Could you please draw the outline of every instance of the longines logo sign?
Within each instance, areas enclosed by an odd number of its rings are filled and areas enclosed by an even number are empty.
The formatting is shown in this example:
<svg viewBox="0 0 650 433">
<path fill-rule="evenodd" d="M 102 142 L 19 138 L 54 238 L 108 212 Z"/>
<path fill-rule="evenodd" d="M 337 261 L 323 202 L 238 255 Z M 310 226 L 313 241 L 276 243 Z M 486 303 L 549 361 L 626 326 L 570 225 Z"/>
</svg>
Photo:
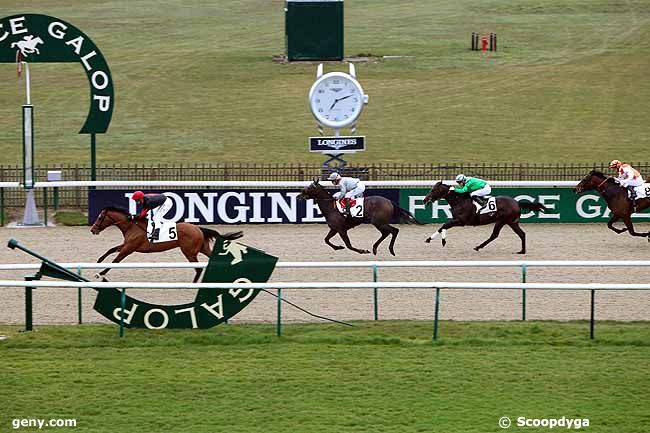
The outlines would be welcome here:
<svg viewBox="0 0 650 433">
<path fill-rule="evenodd" d="M 170 190 L 146 191 L 163 193 L 172 199 L 173 206 L 166 216 L 168 220 L 188 222 L 196 224 L 234 224 L 245 223 L 249 224 L 290 223 L 321 223 L 325 221 L 316 203 L 312 200 L 299 200 L 300 189 L 292 191 L 282 190 L 222 190 Z M 125 209 L 134 214 L 139 210 L 134 201 L 130 199 L 133 191 L 119 190 L 90 190 L 89 195 L 89 206 L 88 210 L 89 224 L 94 222 L 104 207 L 113 206 Z M 395 189 L 373 189 L 366 190 L 366 195 L 381 195 L 395 202 L 399 202 L 399 191 Z"/>
<path fill-rule="evenodd" d="M 365 150 L 365 136 L 341 136 L 337 137 L 310 137 L 310 152 L 332 152 L 341 153 L 362 151 Z"/>
<path fill-rule="evenodd" d="M 105 133 L 110 123 L 114 106 L 114 89 L 109 67 L 100 50 L 89 37 L 73 25 L 54 17 L 37 14 L 23 14 L 0 18 L 0 63 L 15 63 L 20 55 L 23 61 L 30 63 L 58 63 L 77 62 L 82 64 L 90 85 L 90 106 L 89 113 L 80 134 Z"/>
</svg>

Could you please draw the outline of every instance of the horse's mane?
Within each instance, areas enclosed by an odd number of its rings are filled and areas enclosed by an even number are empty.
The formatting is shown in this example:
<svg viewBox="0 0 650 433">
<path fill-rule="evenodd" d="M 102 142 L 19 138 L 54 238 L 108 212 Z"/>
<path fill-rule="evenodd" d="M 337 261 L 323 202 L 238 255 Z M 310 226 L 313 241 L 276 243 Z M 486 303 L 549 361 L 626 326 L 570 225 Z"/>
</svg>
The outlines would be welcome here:
<svg viewBox="0 0 650 433">
<path fill-rule="evenodd" d="M 599 171 L 594 169 L 595 170 L 591 170 L 590 175 L 602 177 L 608 177 L 603 173 Z"/>
<path fill-rule="evenodd" d="M 114 211 L 122 213 L 126 215 L 129 215 L 129 212 L 125 209 L 120 207 L 110 206 L 106 206 L 108 207 L 104 207 L 103 210 Z"/>
</svg>

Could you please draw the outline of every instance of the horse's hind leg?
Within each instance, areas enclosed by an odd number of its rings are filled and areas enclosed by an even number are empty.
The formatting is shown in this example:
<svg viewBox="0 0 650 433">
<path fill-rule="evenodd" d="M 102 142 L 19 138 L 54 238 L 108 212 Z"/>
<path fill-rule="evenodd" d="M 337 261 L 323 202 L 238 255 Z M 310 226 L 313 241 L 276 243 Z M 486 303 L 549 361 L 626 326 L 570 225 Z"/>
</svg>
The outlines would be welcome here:
<svg viewBox="0 0 650 433">
<path fill-rule="evenodd" d="M 184 255 L 188 261 L 194 263 L 198 263 L 198 253 L 192 254 L 183 252 Z M 195 270 L 195 276 L 192 282 L 193 283 L 197 283 L 202 273 L 203 269 L 199 267 L 200 268 L 194 268 Z"/>
<path fill-rule="evenodd" d="M 522 246 L 521 250 L 516 254 L 525 254 L 526 252 L 526 245 L 525 241 L 526 237 L 525 232 L 522 230 L 517 222 L 513 223 L 508 224 L 513 231 L 518 235 L 521 240 Z"/>
<path fill-rule="evenodd" d="M 373 254 L 376 255 L 377 253 L 377 249 L 378 247 L 385 238 L 391 233 L 390 229 L 388 225 L 375 225 L 375 226 L 381 233 L 381 235 L 379 239 L 374 243 L 373 248 Z"/>
<path fill-rule="evenodd" d="M 333 236 L 337 234 L 337 231 L 333 229 L 330 229 L 329 233 L 326 235 L 325 239 L 325 243 L 335 250 L 340 250 L 346 248 L 344 247 L 339 245 L 331 244 L 330 240 Z"/>
<path fill-rule="evenodd" d="M 395 256 L 394 245 L 396 241 L 397 236 L 399 232 L 399 229 L 395 227 L 389 226 L 390 232 L 392 236 L 389 245 L 389 250 L 392 255 Z"/>
<path fill-rule="evenodd" d="M 616 233 L 616 234 L 620 234 L 628 230 L 626 229 L 628 228 L 621 229 L 614 227 L 614 223 L 621 219 L 620 218 L 619 216 L 613 215 L 608 222 L 607 225 L 608 228 Z"/>
<path fill-rule="evenodd" d="M 501 221 L 497 221 L 494 226 L 493 231 L 490 237 L 485 241 L 479 245 L 474 248 L 475 251 L 478 251 L 494 240 L 498 238 L 499 235 L 502 228 L 504 227 L 505 223 Z"/>
<path fill-rule="evenodd" d="M 123 246 L 123 244 L 120 244 L 120 245 L 113 247 L 108 250 L 99 258 L 98 257 L 97 263 L 100 263 L 110 255 L 116 252 L 119 252 L 120 250 Z"/>
</svg>

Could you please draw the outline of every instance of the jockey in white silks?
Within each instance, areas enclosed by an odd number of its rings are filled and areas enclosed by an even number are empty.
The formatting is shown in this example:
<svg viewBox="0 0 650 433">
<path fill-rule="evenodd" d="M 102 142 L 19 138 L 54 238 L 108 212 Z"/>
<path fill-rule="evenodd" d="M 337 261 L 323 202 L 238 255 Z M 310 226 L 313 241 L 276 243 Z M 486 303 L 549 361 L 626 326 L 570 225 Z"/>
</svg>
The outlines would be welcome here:
<svg viewBox="0 0 650 433">
<path fill-rule="evenodd" d="M 617 180 L 621 186 L 626 187 L 630 192 L 630 197 L 633 203 L 635 202 L 636 196 L 635 188 L 644 184 L 644 179 L 640 173 L 628 164 L 621 163 L 619 160 L 612 160 L 609 167 L 616 170 L 618 175 Z"/>
<path fill-rule="evenodd" d="M 337 200 L 341 200 L 347 216 L 350 216 L 350 199 L 362 197 L 365 190 L 365 185 L 358 178 L 342 177 L 338 172 L 332 172 L 328 179 L 335 185 L 339 187 L 340 191 L 334 194 L 333 198 Z"/>
</svg>

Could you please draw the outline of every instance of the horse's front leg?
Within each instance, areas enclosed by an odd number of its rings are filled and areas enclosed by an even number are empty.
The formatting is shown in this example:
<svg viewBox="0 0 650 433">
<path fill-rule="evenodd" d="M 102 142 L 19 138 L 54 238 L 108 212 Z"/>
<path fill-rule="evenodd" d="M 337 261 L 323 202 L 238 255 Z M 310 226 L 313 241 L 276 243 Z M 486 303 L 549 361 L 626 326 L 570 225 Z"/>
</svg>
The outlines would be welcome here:
<svg viewBox="0 0 650 433">
<path fill-rule="evenodd" d="M 461 226 L 465 225 L 459 220 L 453 219 L 442 225 L 439 229 L 427 238 L 425 239 L 425 243 L 429 243 L 433 240 L 440 234 L 442 238 L 442 242 L 443 248 L 446 244 L 447 229 L 457 226 Z"/>
<path fill-rule="evenodd" d="M 97 261 L 97 263 L 101 263 L 105 258 L 112 254 L 116 252 L 119 252 L 120 250 L 123 246 L 123 244 L 121 244 L 117 246 L 111 248 L 102 255 Z"/>
<path fill-rule="evenodd" d="M 608 222 L 607 225 L 608 228 L 618 234 L 620 234 L 628 230 L 626 229 L 628 228 L 621 229 L 614 227 L 614 223 L 620 220 L 621 219 L 619 216 L 613 215 L 612 216 Z"/>
<path fill-rule="evenodd" d="M 324 239 L 325 243 L 335 250 L 340 250 L 345 248 L 345 247 L 338 245 L 336 245 L 330 242 L 330 239 L 337 234 L 337 231 L 331 228 L 329 232 Z"/>
<path fill-rule="evenodd" d="M 623 217 L 623 221 L 628 231 L 632 236 L 643 237 L 649 237 L 650 233 L 640 233 L 635 231 L 631 220 L 631 216 L 625 216 L 627 217 Z"/>
<path fill-rule="evenodd" d="M 127 250 L 121 249 L 119 253 L 116 257 L 112 262 L 113 263 L 118 263 L 120 262 L 134 251 L 131 249 Z M 95 275 L 95 278 L 100 279 L 101 277 L 102 281 L 107 281 L 105 277 L 105 275 L 109 272 L 111 268 L 105 268 L 105 269 Z"/>
<path fill-rule="evenodd" d="M 341 238 L 344 242 L 347 248 L 358 253 L 363 254 L 368 254 L 371 252 L 368 250 L 364 250 L 356 248 L 352 246 L 349 238 L 346 231 L 340 231 L 338 233 Z"/>
</svg>

